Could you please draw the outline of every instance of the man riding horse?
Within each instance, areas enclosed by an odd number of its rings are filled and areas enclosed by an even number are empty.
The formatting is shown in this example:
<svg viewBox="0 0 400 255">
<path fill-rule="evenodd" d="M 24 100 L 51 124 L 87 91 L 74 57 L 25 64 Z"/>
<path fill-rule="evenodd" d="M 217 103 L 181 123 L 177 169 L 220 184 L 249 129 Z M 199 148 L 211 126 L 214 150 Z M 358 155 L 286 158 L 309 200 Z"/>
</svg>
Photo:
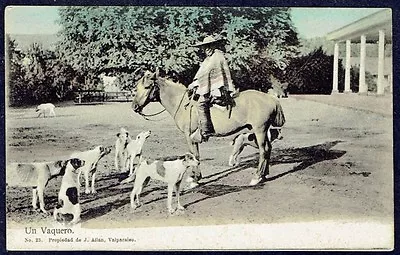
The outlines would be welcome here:
<svg viewBox="0 0 400 255">
<path fill-rule="evenodd" d="M 142 110 L 151 102 L 159 102 L 173 118 L 178 128 L 184 135 L 190 152 L 200 160 L 198 141 L 205 141 L 210 135 L 222 137 L 231 135 L 245 129 L 249 129 L 255 136 L 258 145 L 259 155 L 258 166 L 249 184 L 251 186 L 256 185 L 266 180 L 268 174 L 272 147 L 268 134 L 269 126 L 282 127 L 285 122 L 283 110 L 278 99 L 271 95 L 260 91 L 250 89 L 243 91 L 238 95 L 231 98 L 229 94 L 236 92 L 230 77 L 230 72 L 222 52 L 218 47 L 222 40 L 206 37 L 203 42 L 196 46 L 206 48 L 208 55 L 197 74 L 195 80 L 189 87 L 196 90 L 192 97 L 199 96 L 198 111 L 192 111 L 192 107 L 186 107 L 193 101 L 188 96 L 187 86 L 159 76 L 158 72 L 146 71 L 135 85 L 136 90 L 132 102 L 132 111 L 143 115 Z M 216 96 L 225 97 L 231 102 L 227 105 L 235 106 L 228 111 L 215 107 L 210 107 L 211 101 Z M 191 187 L 196 187 L 202 177 L 200 166 L 193 168 L 188 179 Z"/>
<path fill-rule="evenodd" d="M 236 91 L 235 87 L 232 81 L 230 72 L 227 61 L 222 50 L 223 38 L 215 38 L 211 36 L 206 36 L 203 41 L 193 46 L 198 47 L 204 50 L 207 56 L 201 64 L 199 69 L 194 78 L 194 81 L 189 85 L 188 90 L 195 94 L 193 98 L 197 99 L 197 103 L 199 127 L 195 131 L 190 137 L 195 142 L 200 143 L 204 141 L 207 141 L 210 136 L 214 135 L 214 129 L 210 115 L 210 107 L 212 99 L 220 98 L 227 99 L 231 97 Z"/>
</svg>

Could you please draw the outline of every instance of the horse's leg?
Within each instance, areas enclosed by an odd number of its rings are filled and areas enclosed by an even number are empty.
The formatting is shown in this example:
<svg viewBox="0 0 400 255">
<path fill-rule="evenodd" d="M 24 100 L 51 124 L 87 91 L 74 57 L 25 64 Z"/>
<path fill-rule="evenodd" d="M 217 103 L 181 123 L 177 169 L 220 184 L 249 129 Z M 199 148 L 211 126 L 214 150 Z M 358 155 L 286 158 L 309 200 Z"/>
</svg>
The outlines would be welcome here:
<svg viewBox="0 0 400 255">
<path fill-rule="evenodd" d="M 196 167 L 190 167 L 190 174 L 186 181 L 191 184 L 189 186 L 192 188 L 198 186 L 198 182 L 202 177 L 201 171 L 199 166 L 194 166 Z M 192 153 L 196 158 L 196 159 L 200 161 L 200 159 L 199 148 L 198 143 L 193 143 L 192 139 L 190 138 L 190 134 L 189 132 L 185 134 L 190 153 Z"/>
<path fill-rule="evenodd" d="M 268 130 L 268 126 L 264 127 L 266 128 L 261 128 L 254 131 L 257 140 L 259 151 L 259 162 L 257 170 L 255 175 L 251 181 L 249 185 L 252 186 L 256 185 L 262 181 L 265 176 L 269 174 L 269 166 L 272 147 L 272 146 L 267 134 Z"/>
</svg>

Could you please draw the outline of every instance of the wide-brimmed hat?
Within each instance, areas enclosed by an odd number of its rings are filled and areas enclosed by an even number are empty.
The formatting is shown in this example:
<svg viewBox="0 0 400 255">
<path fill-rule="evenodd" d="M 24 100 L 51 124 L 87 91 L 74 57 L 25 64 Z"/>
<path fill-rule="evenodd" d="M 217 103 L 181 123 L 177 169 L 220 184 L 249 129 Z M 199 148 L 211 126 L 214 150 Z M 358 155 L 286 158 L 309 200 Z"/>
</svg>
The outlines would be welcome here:
<svg viewBox="0 0 400 255">
<path fill-rule="evenodd" d="M 224 39 L 220 37 L 206 36 L 203 40 L 203 41 L 198 43 L 192 46 L 197 47 L 208 45 L 209 45 L 217 43 L 222 42 Z"/>
</svg>

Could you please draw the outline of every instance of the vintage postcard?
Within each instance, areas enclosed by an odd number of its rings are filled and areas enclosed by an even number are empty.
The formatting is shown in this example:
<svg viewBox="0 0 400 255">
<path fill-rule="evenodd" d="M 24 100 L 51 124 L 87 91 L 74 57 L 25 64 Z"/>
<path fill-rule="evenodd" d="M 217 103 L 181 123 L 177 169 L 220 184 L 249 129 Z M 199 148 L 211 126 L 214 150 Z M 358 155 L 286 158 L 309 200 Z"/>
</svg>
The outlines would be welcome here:
<svg viewBox="0 0 400 255">
<path fill-rule="evenodd" d="M 392 12 L 390 8 L 195 7 L 188 6 L 9 6 L 5 9 L 6 81 L 5 107 L 6 137 L 6 238 L 8 251 L 105 250 L 118 251 L 169 250 L 393 250 L 394 244 L 393 122 Z"/>
</svg>

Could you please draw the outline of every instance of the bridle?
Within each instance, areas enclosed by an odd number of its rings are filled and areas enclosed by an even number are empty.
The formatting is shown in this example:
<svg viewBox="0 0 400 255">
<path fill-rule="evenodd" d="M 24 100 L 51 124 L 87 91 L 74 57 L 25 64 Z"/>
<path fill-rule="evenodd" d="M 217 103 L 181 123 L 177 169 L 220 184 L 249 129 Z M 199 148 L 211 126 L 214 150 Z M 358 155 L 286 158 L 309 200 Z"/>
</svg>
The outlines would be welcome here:
<svg viewBox="0 0 400 255">
<path fill-rule="evenodd" d="M 148 95 L 144 104 L 145 105 L 146 105 L 150 102 L 160 102 L 160 96 L 159 91 L 160 89 L 157 83 L 156 82 L 157 78 L 154 78 L 153 81 L 148 87 L 151 87 L 151 89 Z M 156 113 L 150 114 L 145 114 L 140 111 L 137 113 L 139 114 L 146 120 L 155 121 L 148 118 L 149 117 L 157 116 L 167 110 L 164 107 L 164 109 Z M 175 120 L 176 115 L 182 104 L 184 98 L 187 92 L 187 89 L 183 94 L 178 105 L 177 109 L 176 109 L 174 114 L 173 117 Z"/>
<path fill-rule="evenodd" d="M 151 89 L 148 95 L 144 104 L 145 105 L 146 105 L 150 102 L 155 102 L 160 101 L 159 92 L 159 86 L 157 86 L 156 81 L 156 79 L 151 79 L 154 81 L 147 87 L 151 87 Z M 137 113 L 142 116 L 145 120 L 147 120 L 154 121 L 148 118 L 149 117 L 157 116 L 167 110 L 164 107 L 164 109 L 156 113 L 150 114 L 143 114 L 141 110 L 138 112 Z"/>
</svg>

